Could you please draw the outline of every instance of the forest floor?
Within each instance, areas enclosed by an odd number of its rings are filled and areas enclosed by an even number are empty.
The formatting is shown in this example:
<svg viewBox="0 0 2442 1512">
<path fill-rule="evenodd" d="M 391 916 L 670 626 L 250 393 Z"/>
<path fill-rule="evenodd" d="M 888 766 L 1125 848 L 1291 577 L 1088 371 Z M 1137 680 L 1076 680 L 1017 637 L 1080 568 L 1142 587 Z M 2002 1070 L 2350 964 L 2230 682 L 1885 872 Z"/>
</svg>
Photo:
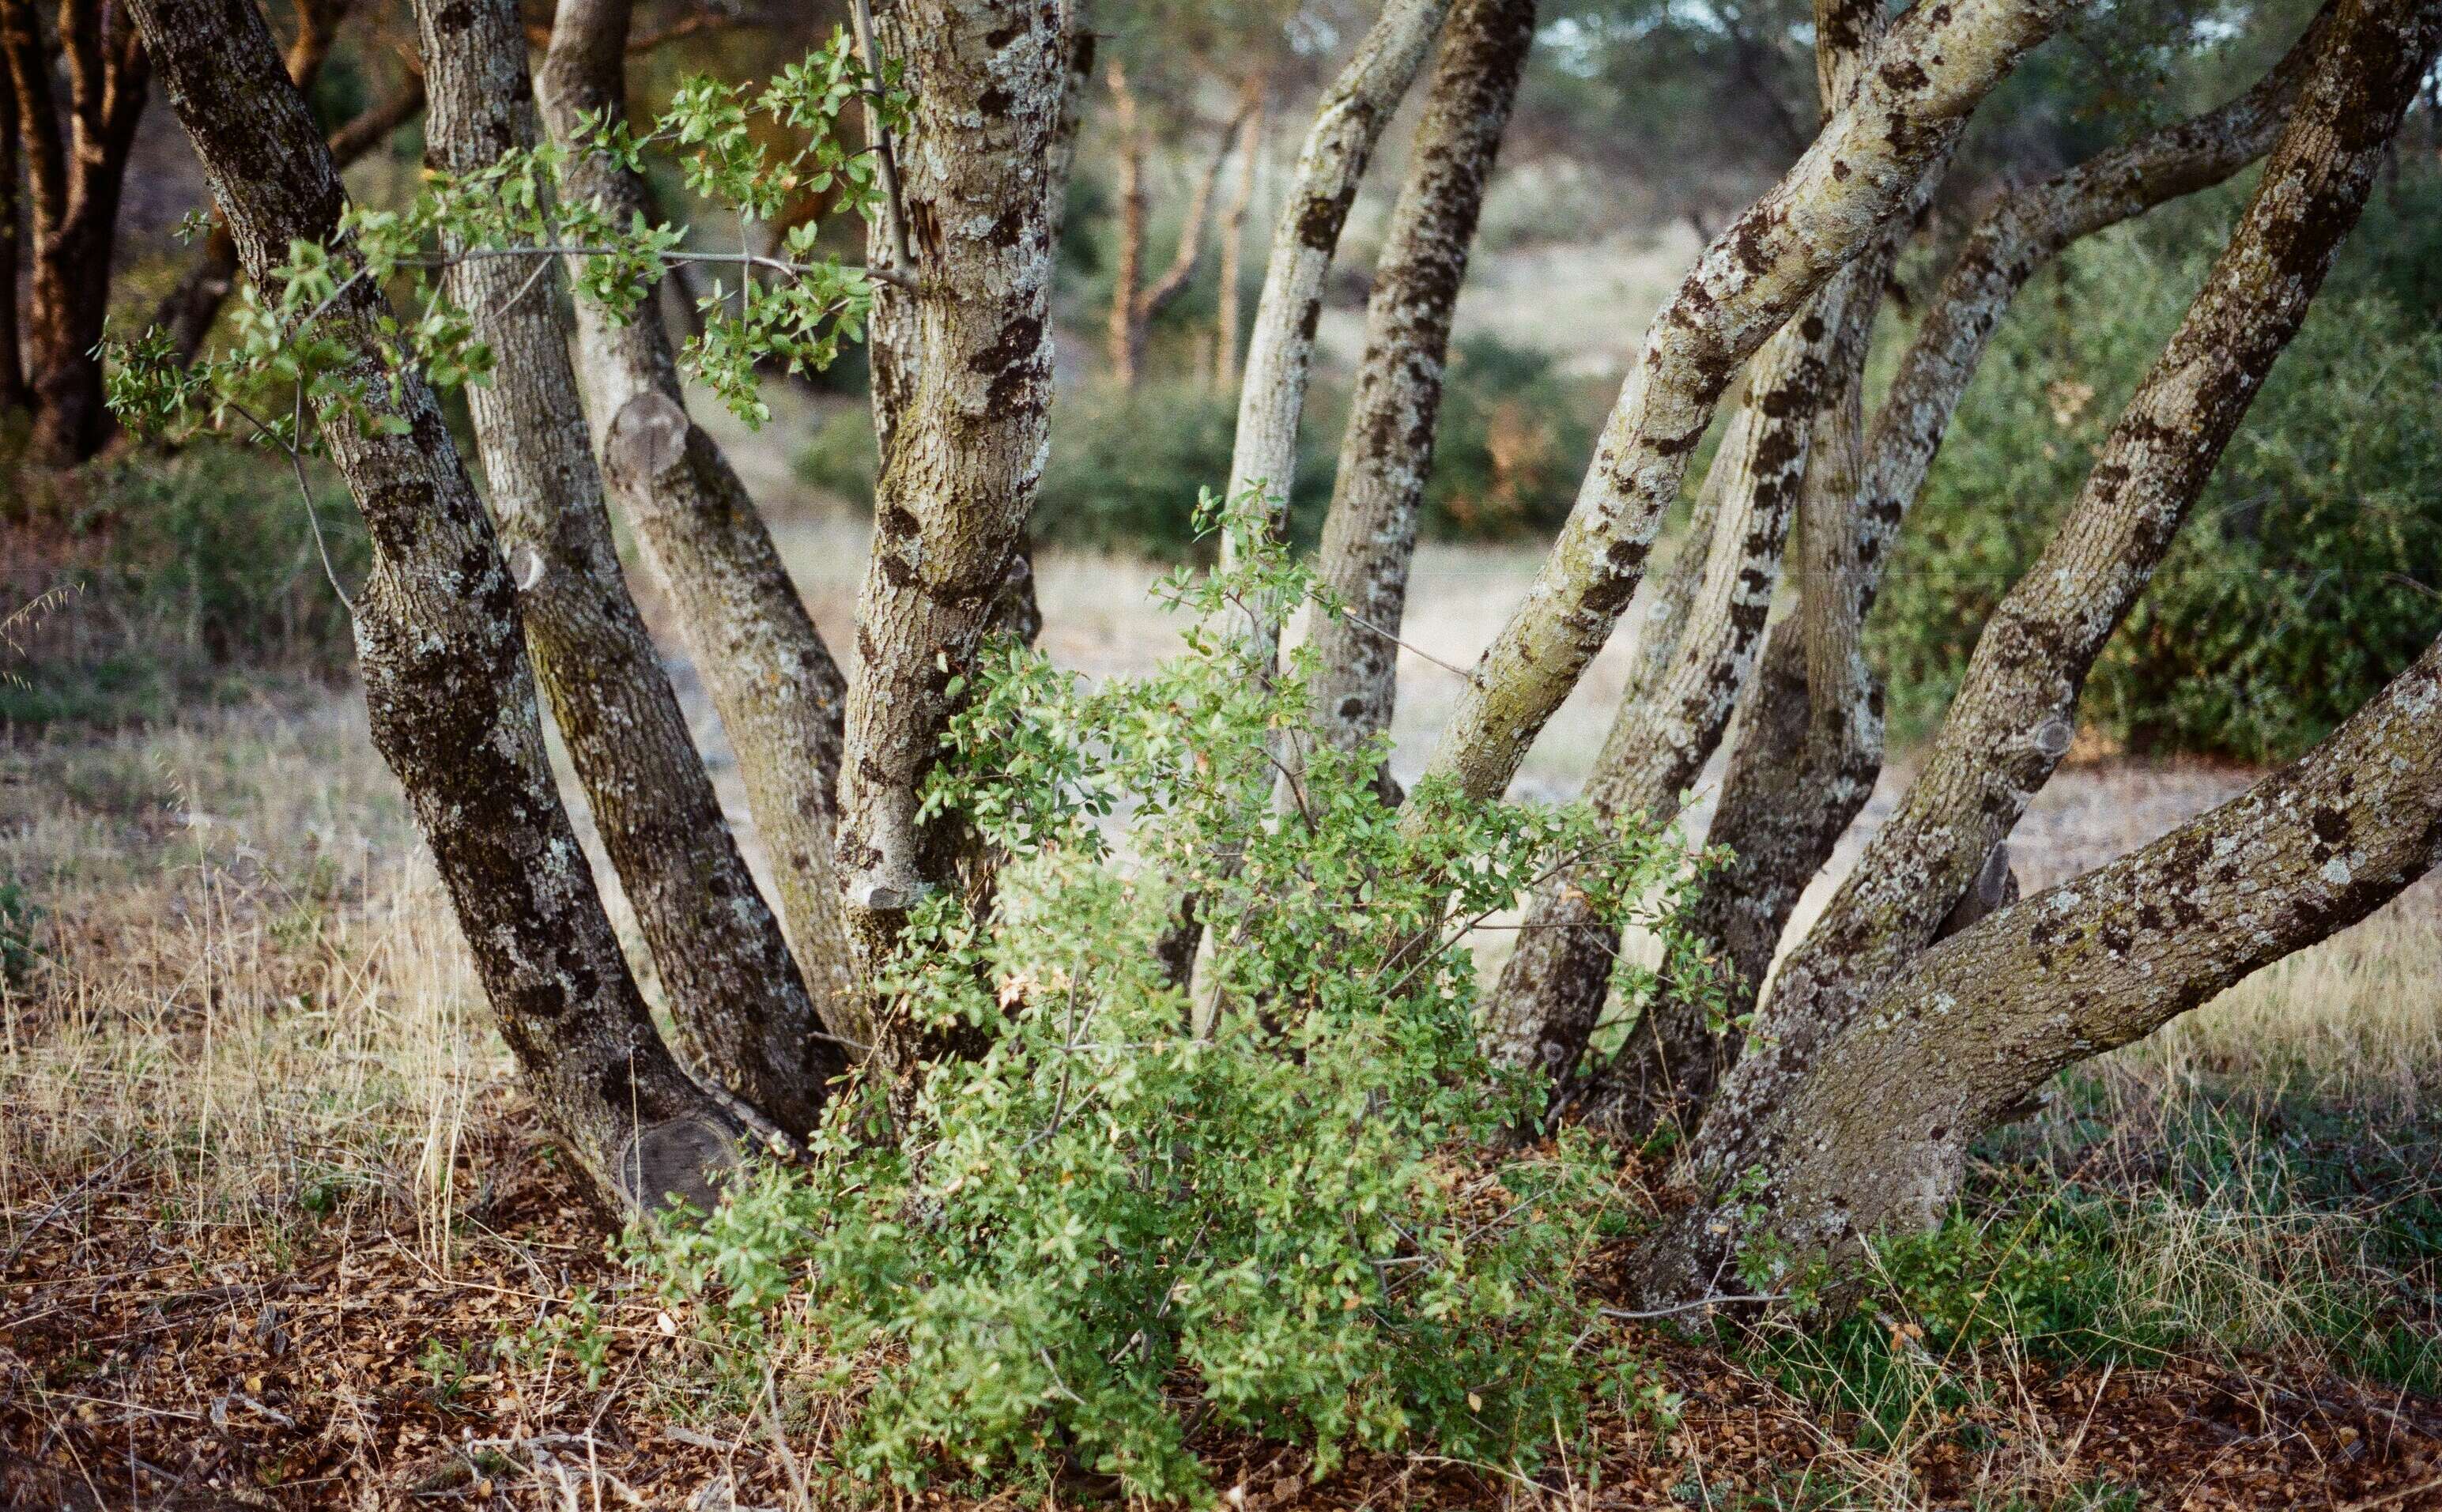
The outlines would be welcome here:
<svg viewBox="0 0 2442 1512">
<path fill-rule="evenodd" d="M 710 1394 L 687 1327 L 606 1253 L 610 1231 L 520 1101 L 438 888 L 350 695 L 288 684 L 114 732 L 55 730 L 0 750 L 0 1506 L 811 1507 L 846 1503 L 829 1475 L 844 1403 L 780 1383 L 744 1413 Z M 1850 1323 L 1774 1325 L 1760 1333 L 1617 1323 L 1660 1380 L 1533 1470 L 1360 1455 L 1317 1480 L 1302 1454 L 1260 1442 L 1210 1438 L 1200 1448 L 1230 1507 L 2442 1507 L 2442 884 L 2431 881 L 2379 915 L 2065 1084 L 2055 1107 L 1987 1142 L 1959 1230 Z M 2246 772 L 2100 759 L 2066 767 L 2015 840 L 2025 881 L 2040 886 L 2144 840 L 2244 784 Z M 1169 644 L 1165 623 L 1133 604 L 1151 569 L 1052 555 L 1041 569 L 1052 654 L 1089 672 L 1140 669 Z M 1422 560 L 1410 638 L 1433 659 L 1469 661 L 1531 564 L 1522 555 L 1430 550 Z M 846 645 L 860 532 L 814 520 L 785 527 L 782 542 L 834 645 Z M 1524 790 L 1564 795 L 1583 773 L 1625 660 L 1615 647 L 1538 749 Z M 1419 656 L 1403 672 L 1403 767 L 1449 702 L 1448 676 Z M 1102 1488 L 1081 1483 L 980 1500 L 939 1490 L 880 1504 L 1096 1504 Z M 699 721 L 724 787 L 736 781 L 707 714 Z"/>
</svg>

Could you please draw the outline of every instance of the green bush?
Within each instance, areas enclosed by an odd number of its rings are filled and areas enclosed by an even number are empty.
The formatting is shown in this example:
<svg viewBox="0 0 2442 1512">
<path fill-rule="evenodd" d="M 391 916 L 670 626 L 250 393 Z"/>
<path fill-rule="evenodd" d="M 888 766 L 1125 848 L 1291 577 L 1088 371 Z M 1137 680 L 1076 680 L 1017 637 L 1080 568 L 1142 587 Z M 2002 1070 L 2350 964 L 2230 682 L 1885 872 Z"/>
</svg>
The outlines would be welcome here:
<svg viewBox="0 0 2442 1512">
<path fill-rule="evenodd" d="M 1194 551 L 1194 504 L 1200 490 L 1227 483 L 1236 418 L 1237 396 L 1195 383 L 1153 382 L 1126 391 L 1097 383 L 1061 393 L 1051 411 L 1051 448 L 1032 525 L 1034 539 L 1089 550 L 1121 551 L 1171 561 L 1188 560 Z M 1550 530 L 1566 515 L 1590 452 L 1601 398 L 1587 386 L 1557 375 L 1548 358 L 1485 338 L 1460 343 L 1451 361 L 1422 527 L 1443 538 L 1485 539 Z M 1345 392 L 1319 382 L 1309 396 L 1290 511 L 1291 539 L 1303 546 L 1318 540 L 1331 494 L 1347 402 Z M 811 483 L 856 501 L 870 500 L 877 463 L 870 427 L 864 413 L 847 410 L 827 421 L 797 458 L 798 475 Z"/>
<path fill-rule="evenodd" d="M 2086 688 L 2081 720 L 2132 752 L 2195 752 L 2259 761 L 2287 757 L 2317 741 L 2442 631 L 2442 335 L 2392 301 L 2389 287 L 2415 285 L 2412 262 L 2381 256 L 2337 277 L 2266 385 L 2144 597 L 2102 655 Z M 1901 728 L 1927 729 L 1947 704 L 1988 616 L 2043 549 L 2119 414 L 2203 278 L 2211 254 L 2200 247 L 2170 252 L 2123 233 L 2081 246 L 2018 301 L 1963 401 L 1896 557 L 1871 631 L 1889 678 L 1893 717 Z M 2442 242 L 2429 228 L 2422 234 L 2441 263 Z"/>
<path fill-rule="evenodd" d="M 1245 650 L 1208 644 L 1147 677 L 1090 687 L 1019 647 L 991 654 L 927 793 L 929 811 L 964 819 L 1014 858 L 989 931 L 938 896 L 921 907 L 889 988 L 940 1027 L 986 1036 L 982 1053 L 932 1068 L 912 1119 L 887 1140 L 869 1138 L 870 1100 L 840 1098 L 810 1163 L 754 1175 L 698 1229 L 637 1243 L 681 1294 L 702 1299 L 706 1336 L 742 1391 L 811 1357 L 814 1387 L 853 1402 L 847 1468 L 911 1485 L 931 1474 L 1049 1473 L 1062 1461 L 1118 1479 L 1132 1497 L 1205 1499 L 1210 1488 L 1187 1441 L 1194 1421 L 1310 1444 L 1325 1468 L 1344 1448 L 1421 1446 L 1496 1464 L 1525 1463 L 1581 1428 L 1586 1387 L 1620 1366 L 1580 1347 L 1594 1319 L 1571 1279 L 1593 1247 L 1622 1228 L 1607 1162 L 1573 1136 L 1533 1154 L 1497 1154 L 1499 1131 L 1541 1102 L 1524 1076 L 1495 1072 L 1475 1046 L 1473 963 L 1463 950 L 1419 947 L 1519 895 L 1561 855 L 1584 854 L 1604 910 L 1658 920 L 1676 904 L 1683 853 L 1663 835 L 1613 836 L 1582 811 L 1470 803 L 1431 783 L 1409 798 L 1435 818 L 1410 836 L 1376 793 L 1379 747 L 1350 756 L 1321 746 L 1306 769 L 1300 823 L 1270 824 L 1271 740 L 1302 720 L 1303 676 L 1267 688 Z M 1176 906 L 1175 877 L 1202 890 L 1222 1011 L 1203 1033 L 1150 948 Z M 1248 531 L 1248 568 L 1225 582 L 1175 576 L 1165 587 L 1195 624 L 1246 596 L 1305 592 L 1306 578 Z M 1233 877 L 1213 872 L 1225 847 L 1244 858 Z"/>
</svg>

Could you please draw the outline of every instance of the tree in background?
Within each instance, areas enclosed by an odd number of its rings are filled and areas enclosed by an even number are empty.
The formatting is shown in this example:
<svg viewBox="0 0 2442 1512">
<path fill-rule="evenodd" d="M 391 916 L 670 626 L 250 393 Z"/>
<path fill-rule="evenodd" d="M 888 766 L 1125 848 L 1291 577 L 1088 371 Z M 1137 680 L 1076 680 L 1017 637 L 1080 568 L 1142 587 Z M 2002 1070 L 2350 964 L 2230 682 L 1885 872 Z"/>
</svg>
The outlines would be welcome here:
<svg viewBox="0 0 2442 1512">
<path fill-rule="evenodd" d="M 37 456 L 57 465 L 81 461 L 99 450 L 110 430 L 99 348 L 104 333 L 118 210 L 130 153 L 150 89 L 150 71 L 139 32 L 123 9 L 96 0 L 65 0 L 47 28 L 31 0 L 11 0 L 0 9 L 0 34 L 16 111 L 15 146 L 6 172 L 13 178 L 22 153 L 27 193 L 29 291 L 24 317 L 9 323 L 23 337 L 27 365 L 23 392 L 33 410 L 32 443 Z"/>
</svg>

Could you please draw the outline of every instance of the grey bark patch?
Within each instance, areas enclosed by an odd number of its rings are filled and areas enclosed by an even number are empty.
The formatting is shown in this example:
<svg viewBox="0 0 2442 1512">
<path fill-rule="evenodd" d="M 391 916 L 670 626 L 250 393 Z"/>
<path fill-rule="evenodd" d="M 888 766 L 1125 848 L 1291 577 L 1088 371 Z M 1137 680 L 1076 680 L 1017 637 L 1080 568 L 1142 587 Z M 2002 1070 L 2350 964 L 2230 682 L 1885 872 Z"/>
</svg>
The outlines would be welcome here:
<svg viewBox="0 0 2442 1512">
<path fill-rule="evenodd" d="M 720 1200 L 715 1176 L 735 1169 L 740 1161 L 737 1144 L 726 1132 L 700 1119 L 678 1119 L 640 1126 L 620 1145 L 615 1175 L 625 1194 L 636 1210 L 650 1212 L 671 1206 L 673 1198 L 683 1200 L 708 1213 Z"/>
<path fill-rule="evenodd" d="M 659 479 L 674 469 L 684 456 L 690 422 L 680 405 L 661 391 L 651 390 L 638 393 L 622 407 L 608 428 L 604 446 L 606 465 L 612 470 L 633 479 L 645 481 Z"/>
</svg>

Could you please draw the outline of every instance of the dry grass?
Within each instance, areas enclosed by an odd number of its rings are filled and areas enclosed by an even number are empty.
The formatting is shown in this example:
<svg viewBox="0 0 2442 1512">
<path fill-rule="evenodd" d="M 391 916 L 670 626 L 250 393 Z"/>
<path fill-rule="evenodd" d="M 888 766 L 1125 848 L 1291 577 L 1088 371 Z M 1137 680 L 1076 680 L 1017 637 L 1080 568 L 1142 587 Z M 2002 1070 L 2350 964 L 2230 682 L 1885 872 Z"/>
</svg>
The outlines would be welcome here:
<svg viewBox="0 0 2442 1512">
<path fill-rule="evenodd" d="M 478 1015 L 482 998 L 436 884 L 351 704 L 329 703 L 295 710 L 261 709 L 77 744 L 47 744 L 8 752 L 10 800 L 31 799 L 0 835 L 0 867 L 43 909 L 34 980 L 0 990 L 0 1095 L 10 1111 L 0 1145 L 0 1193 L 20 1230 L 29 1195 L 106 1167 L 142 1179 L 181 1223 L 235 1230 L 255 1246 L 280 1246 L 301 1212 L 423 1215 L 428 1231 L 446 1232 L 455 1145 L 477 1087 L 506 1073 L 507 1061 Z"/>
</svg>

